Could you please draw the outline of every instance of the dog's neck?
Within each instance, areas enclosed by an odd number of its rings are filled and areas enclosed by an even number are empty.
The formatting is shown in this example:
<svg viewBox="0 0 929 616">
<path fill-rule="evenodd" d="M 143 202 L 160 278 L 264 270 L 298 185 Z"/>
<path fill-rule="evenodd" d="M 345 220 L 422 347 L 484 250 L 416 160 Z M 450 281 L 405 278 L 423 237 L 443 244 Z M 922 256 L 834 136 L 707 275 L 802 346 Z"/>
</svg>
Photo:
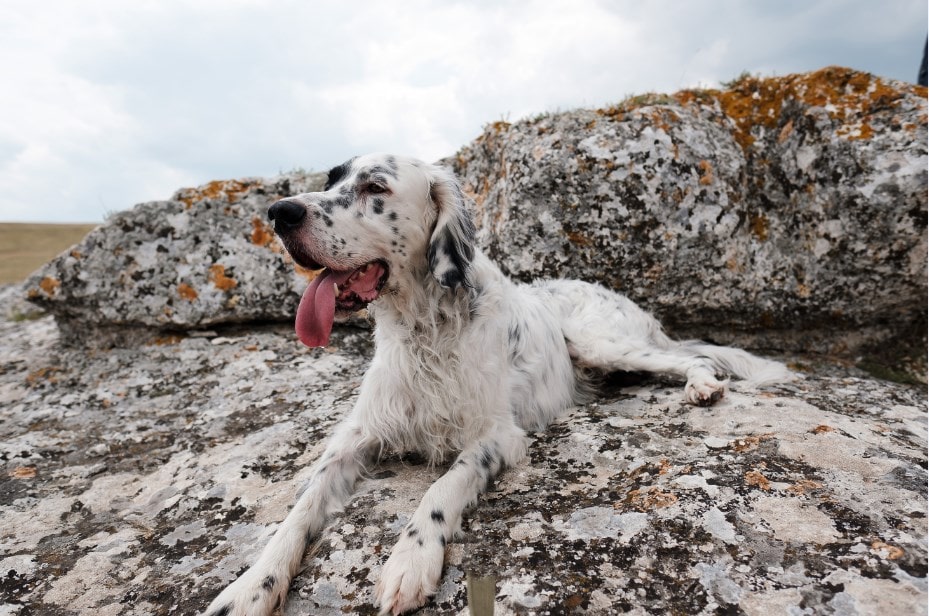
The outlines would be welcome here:
<svg viewBox="0 0 929 616">
<path fill-rule="evenodd" d="M 470 285 L 452 289 L 442 287 L 425 267 L 419 271 L 411 272 L 410 279 L 402 281 L 371 305 L 371 310 L 378 328 L 386 334 L 400 336 L 408 342 L 418 339 L 431 346 L 435 341 L 458 335 L 471 321 L 480 303 L 480 290 Z"/>
</svg>

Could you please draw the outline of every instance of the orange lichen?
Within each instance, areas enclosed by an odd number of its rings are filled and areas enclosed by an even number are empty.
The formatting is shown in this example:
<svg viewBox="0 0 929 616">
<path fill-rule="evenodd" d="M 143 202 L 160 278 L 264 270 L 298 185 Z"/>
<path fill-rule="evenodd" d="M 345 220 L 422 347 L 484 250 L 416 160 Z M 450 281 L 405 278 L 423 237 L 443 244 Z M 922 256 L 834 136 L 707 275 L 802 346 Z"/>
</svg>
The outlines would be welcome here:
<svg viewBox="0 0 929 616">
<path fill-rule="evenodd" d="M 495 132 L 499 133 L 508 131 L 512 124 L 506 121 L 501 120 L 489 124 L 489 128 Z"/>
<path fill-rule="evenodd" d="M 209 199 L 221 199 L 231 203 L 239 200 L 241 195 L 257 184 L 258 180 L 217 180 L 200 187 L 180 189 L 174 197 L 183 202 L 188 209 L 197 202 Z"/>
<path fill-rule="evenodd" d="M 822 488 L 824 484 L 811 480 L 803 479 L 798 481 L 794 484 L 787 488 L 788 492 L 798 495 L 804 494 L 808 491 L 816 490 Z"/>
<path fill-rule="evenodd" d="M 664 105 L 671 103 L 686 107 L 696 103 L 710 106 L 715 105 L 734 122 L 733 137 L 746 152 L 752 147 L 757 136 L 765 131 L 777 131 L 776 138 L 780 144 L 786 141 L 794 131 L 793 121 L 789 120 L 781 126 L 785 106 L 796 102 L 808 108 L 818 108 L 834 123 L 836 135 L 850 140 L 872 138 L 874 134 L 870 116 L 881 111 L 895 108 L 904 97 L 911 93 L 926 99 L 927 93 L 926 87 L 891 84 L 870 74 L 840 67 L 828 67 L 815 72 L 768 78 L 742 76 L 722 89 L 684 90 L 670 96 L 650 94 L 629 98 L 613 106 L 596 111 L 600 115 L 620 122 L 629 112 L 645 106 Z M 650 117 L 656 127 L 667 130 L 669 120 L 675 112 L 667 108 L 652 111 Z M 920 123 L 924 125 L 927 119 L 921 118 Z"/>
<path fill-rule="evenodd" d="M 8 476 L 14 479 L 30 479 L 36 477 L 36 466 L 19 466 L 9 471 Z"/>
<path fill-rule="evenodd" d="M 668 473 L 673 467 L 668 459 L 661 459 L 659 463 L 659 467 L 658 472 L 659 475 L 664 475 Z"/>
<path fill-rule="evenodd" d="M 39 287 L 46 295 L 51 296 L 56 294 L 61 284 L 59 280 L 52 277 L 46 276 L 39 282 Z"/>
<path fill-rule="evenodd" d="M 836 430 L 828 425 L 819 425 L 812 430 L 813 433 L 820 434 L 828 432 L 832 432 Z"/>
<path fill-rule="evenodd" d="M 252 227 L 251 242 L 256 245 L 263 246 L 267 246 L 273 242 L 275 238 L 273 230 L 259 217 L 253 217 L 252 222 Z"/>
<path fill-rule="evenodd" d="M 852 139 L 869 139 L 874 133 L 867 120 L 868 116 L 880 110 L 894 107 L 906 92 L 870 74 L 840 67 L 828 67 L 814 72 L 766 79 L 751 77 L 743 78 L 725 91 L 710 91 L 718 100 L 722 109 L 736 124 L 735 138 L 743 148 L 748 149 L 754 142 L 753 127 L 773 129 L 778 125 L 784 105 L 790 101 L 797 101 L 807 106 L 822 108 L 831 119 L 842 124 L 836 131 L 837 135 Z M 777 136 L 784 140 L 792 128 L 785 125 Z"/>
<path fill-rule="evenodd" d="M 177 290 L 178 295 L 182 298 L 186 300 L 191 301 L 197 299 L 198 295 L 197 291 L 186 282 L 183 282 L 178 285 Z"/>
<path fill-rule="evenodd" d="M 871 550 L 883 559 L 894 560 L 901 558 L 905 553 L 903 549 L 897 546 L 891 545 L 881 541 L 874 541 L 871 545 Z"/>
<path fill-rule="evenodd" d="M 706 160 L 701 160 L 698 164 L 701 170 L 701 176 L 699 180 L 699 184 L 705 186 L 711 184 L 713 181 L 713 169 L 710 161 Z"/>
<path fill-rule="evenodd" d="M 28 386 L 33 387 L 37 385 L 40 381 L 44 381 L 54 385 L 59 380 L 53 375 L 62 369 L 55 367 L 44 367 L 30 373 L 26 377 L 26 382 Z"/>
<path fill-rule="evenodd" d="M 657 486 L 651 486 L 633 490 L 628 493 L 627 502 L 631 507 L 640 511 L 646 511 L 654 509 L 669 507 L 678 501 L 678 497 L 674 494 L 670 492 L 664 492 Z"/>
<path fill-rule="evenodd" d="M 740 453 L 755 450 L 759 446 L 762 441 L 775 437 L 773 433 L 760 434 L 762 435 L 744 437 L 736 440 L 734 442 L 733 448 L 735 452 Z"/>
<path fill-rule="evenodd" d="M 237 280 L 227 276 L 225 272 L 225 267 L 221 264 L 215 264 L 209 267 L 209 280 L 219 289 L 223 291 L 228 291 L 237 286 Z"/>
<path fill-rule="evenodd" d="M 769 480 L 758 470 L 747 471 L 745 475 L 745 481 L 746 485 L 757 487 L 765 491 L 770 491 L 771 488 Z"/>
</svg>

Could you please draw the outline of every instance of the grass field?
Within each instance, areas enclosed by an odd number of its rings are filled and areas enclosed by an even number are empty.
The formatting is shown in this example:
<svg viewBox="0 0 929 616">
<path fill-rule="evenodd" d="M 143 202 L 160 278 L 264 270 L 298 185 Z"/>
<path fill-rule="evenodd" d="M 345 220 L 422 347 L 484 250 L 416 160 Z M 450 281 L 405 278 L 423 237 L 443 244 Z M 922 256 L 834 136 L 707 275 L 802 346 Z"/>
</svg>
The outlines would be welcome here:
<svg viewBox="0 0 929 616">
<path fill-rule="evenodd" d="M 81 240 L 89 231 L 97 226 L 93 224 L 44 224 L 22 223 L 0 223 L 0 284 L 15 283 L 23 281 L 26 277 L 40 266 Z"/>
</svg>

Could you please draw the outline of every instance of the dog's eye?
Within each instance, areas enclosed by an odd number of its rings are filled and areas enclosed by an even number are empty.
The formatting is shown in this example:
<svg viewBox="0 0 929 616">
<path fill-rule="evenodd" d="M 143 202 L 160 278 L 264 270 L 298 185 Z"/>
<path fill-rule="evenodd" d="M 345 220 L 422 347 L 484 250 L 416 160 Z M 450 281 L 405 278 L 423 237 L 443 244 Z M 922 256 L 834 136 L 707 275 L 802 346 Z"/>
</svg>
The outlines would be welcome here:
<svg viewBox="0 0 929 616">
<path fill-rule="evenodd" d="M 384 186 L 377 184 L 371 184 L 366 187 L 366 192 L 373 194 L 381 194 L 387 192 L 387 190 Z"/>
</svg>

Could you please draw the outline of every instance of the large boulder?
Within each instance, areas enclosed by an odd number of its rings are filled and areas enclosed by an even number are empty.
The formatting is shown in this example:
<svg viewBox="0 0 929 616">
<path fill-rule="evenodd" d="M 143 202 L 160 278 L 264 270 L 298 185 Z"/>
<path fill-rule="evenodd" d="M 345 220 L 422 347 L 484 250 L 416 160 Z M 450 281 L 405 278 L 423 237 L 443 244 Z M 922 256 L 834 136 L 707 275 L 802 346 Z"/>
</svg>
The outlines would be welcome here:
<svg viewBox="0 0 929 616">
<path fill-rule="evenodd" d="M 514 123 L 492 123 L 477 140 L 449 160 L 475 201 L 484 245 L 507 273 L 522 280 L 545 276 L 597 280 L 650 308 L 675 332 L 780 349 L 848 353 L 892 340 L 925 339 L 927 295 L 927 89 L 840 68 L 829 68 L 813 73 L 765 79 L 744 77 L 723 90 L 686 90 L 673 95 L 638 96 L 610 108 L 549 114 Z"/>
<path fill-rule="evenodd" d="M 799 383 L 761 393 L 737 390 L 709 410 L 683 404 L 682 384 L 656 380 L 608 387 L 597 403 L 573 409 L 544 433 L 534 434 L 526 460 L 503 473 L 496 485 L 465 517 L 461 538 L 449 544 L 438 596 L 419 614 L 468 614 L 468 579 L 486 578 L 497 614 L 914 614 L 927 612 L 926 390 L 871 379 L 854 369 L 819 364 Z M 196 614 L 253 559 L 288 510 L 333 426 L 351 407 L 370 355 L 369 333 L 344 329 L 334 334 L 334 348 L 310 350 L 297 343 L 289 326 L 257 327 L 213 337 L 187 337 L 94 353 L 59 345 L 53 319 L 21 320 L 0 318 L 0 614 L 141 615 Z M 284 615 L 372 614 L 373 588 L 387 555 L 427 487 L 443 471 L 411 458 L 389 457 L 360 483 L 357 497 L 334 520 L 291 587 Z M 0 293 L 0 306 L 11 302 L 12 289 Z"/>
<path fill-rule="evenodd" d="M 312 275 L 293 267 L 265 218 L 267 207 L 277 199 L 301 192 L 321 190 L 326 174 L 295 172 L 268 179 L 216 181 L 200 187 L 180 190 L 169 200 L 146 203 L 115 214 L 78 244 L 33 274 L 26 283 L 27 298 L 56 316 L 65 342 L 94 347 L 143 339 L 176 331 L 201 329 L 224 324 L 292 319 L 302 292 Z"/>
</svg>

